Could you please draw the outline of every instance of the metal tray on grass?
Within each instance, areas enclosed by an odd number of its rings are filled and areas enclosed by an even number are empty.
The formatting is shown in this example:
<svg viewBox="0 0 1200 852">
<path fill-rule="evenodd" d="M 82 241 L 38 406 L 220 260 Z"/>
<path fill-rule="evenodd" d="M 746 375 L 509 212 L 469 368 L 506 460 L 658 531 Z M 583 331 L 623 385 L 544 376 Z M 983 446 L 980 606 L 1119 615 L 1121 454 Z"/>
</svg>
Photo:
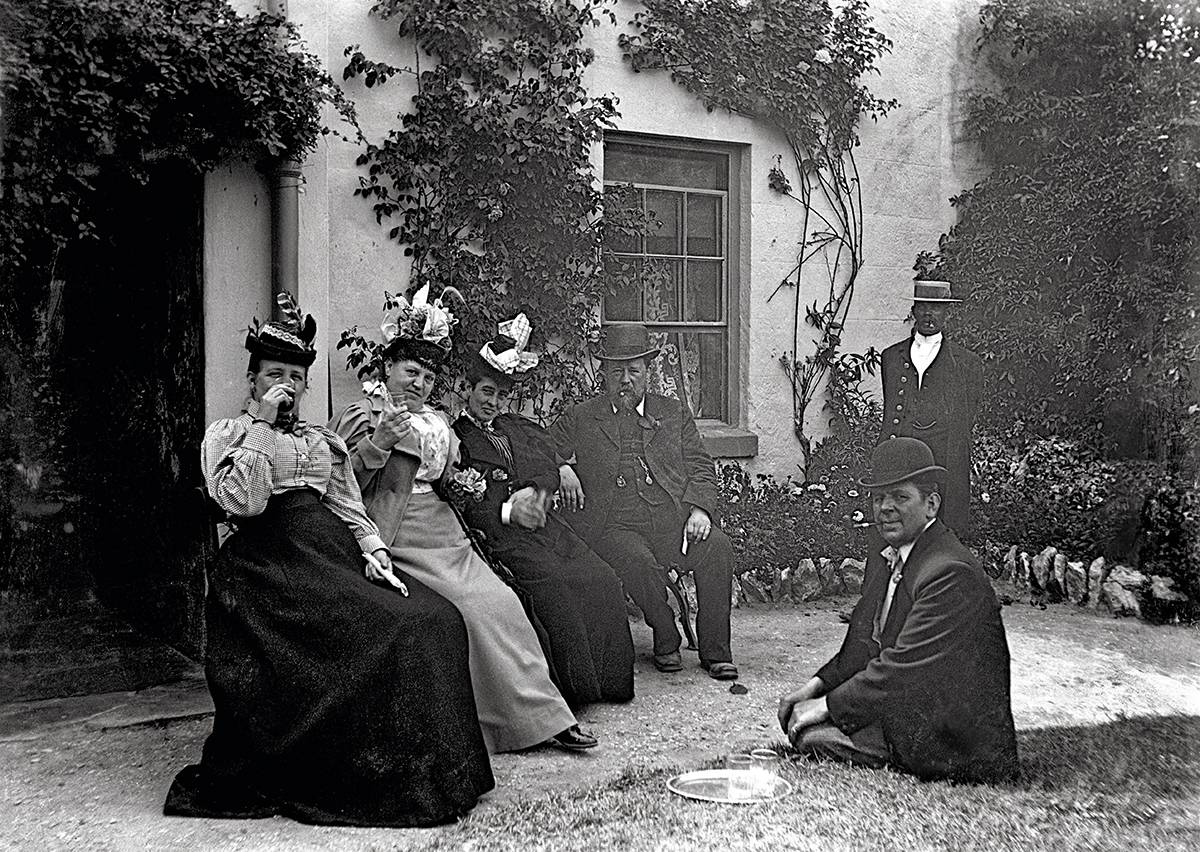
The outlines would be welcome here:
<svg viewBox="0 0 1200 852">
<path fill-rule="evenodd" d="M 712 769 L 684 773 L 668 779 L 667 786 L 672 793 L 694 800 L 735 804 L 750 804 L 777 800 L 792 793 L 794 788 L 787 780 L 775 775 L 764 775 L 744 770 Z M 740 777 L 746 775 L 757 776 L 751 779 Z"/>
</svg>

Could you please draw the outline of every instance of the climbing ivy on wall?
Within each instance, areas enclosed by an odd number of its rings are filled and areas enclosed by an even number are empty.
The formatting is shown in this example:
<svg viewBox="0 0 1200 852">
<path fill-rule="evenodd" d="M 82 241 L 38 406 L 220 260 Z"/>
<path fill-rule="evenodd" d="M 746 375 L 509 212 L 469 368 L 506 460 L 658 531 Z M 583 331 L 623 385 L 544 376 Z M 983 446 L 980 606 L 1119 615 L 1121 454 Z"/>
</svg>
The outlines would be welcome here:
<svg viewBox="0 0 1200 852">
<path fill-rule="evenodd" d="M 978 57 L 989 82 L 966 103 L 966 128 L 979 144 L 991 172 L 954 199 L 960 221 L 917 266 L 952 279 L 968 297 L 956 321 L 988 367 L 982 421 L 1003 429 L 1020 419 L 1032 433 L 1082 437 L 1131 454 L 1178 461 L 1200 448 L 1197 315 L 1200 311 L 1200 63 L 1200 13 L 1193 4 L 1156 0 L 994 0 L 983 4 Z"/>
<path fill-rule="evenodd" d="M 53 356 L 63 292 L 103 284 L 108 290 L 89 294 L 96 299 L 120 298 L 121 281 L 72 279 L 71 269 L 86 268 L 89 254 L 105 237 L 105 191 L 149 181 L 156 164 L 165 161 L 197 176 L 230 159 L 264 162 L 301 156 L 315 147 L 323 131 L 322 108 L 332 104 L 351 124 L 339 126 L 354 132 L 352 109 L 316 57 L 301 50 L 298 32 L 290 23 L 266 14 L 240 15 L 224 0 L 0 0 L 0 305 L 0 490 L 10 507 L 64 487 L 63 471 L 56 469 L 60 426 L 72 403 L 61 392 Z"/>
<path fill-rule="evenodd" d="M 846 359 L 841 351 L 842 334 L 863 260 L 862 188 L 853 152 L 859 143 L 857 128 L 863 118 L 879 119 L 897 104 L 874 96 L 862 82 L 892 43 L 872 26 L 866 0 L 849 0 L 835 8 L 823 0 L 708 0 L 689 4 L 672 0 L 643 0 L 644 10 L 634 16 L 630 32 L 619 37 L 624 53 L 635 71 L 668 70 L 672 80 L 700 98 L 710 110 L 723 109 L 771 124 L 783 134 L 789 147 L 765 176 L 771 189 L 798 202 L 797 262 L 770 297 L 787 291 L 792 299 L 792 340 L 779 359 L 792 390 L 795 433 L 807 456 L 812 446 L 805 422 L 811 405 L 833 378 L 839 388 L 875 367 L 874 355 Z M 828 411 L 837 419 L 858 408 L 848 397 Z M 804 355 L 806 327 L 816 333 L 812 350 Z M 818 290 L 810 304 L 805 286 Z"/>
<path fill-rule="evenodd" d="M 345 79 L 360 79 L 370 89 L 401 75 L 416 84 L 411 104 L 383 139 L 369 143 L 357 162 L 364 169 L 356 194 L 368 202 L 409 265 L 409 291 L 429 283 L 434 296 L 447 285 L 464 293 L 468 307 L 455 338 L 453 368 L 495 333 L 496 323 L 524 310 L 534 327 L 530 347 L 543 353 L 535 388 L 522 388 L 536 416 L 549 420 L 562 403 L 591 392 L 596 382 L 588 368 L 587 345 L 598 334 L 598 302 L 615 285 L 605 274 L 601 245 L 604 228 L 637 228 L 636 216 L 614 196 L 603 197 L 590 162 L 591 147 L 618 114 L 615 97 L 587 93 L 582 76 L 595 57 L 582 43 L 585 32 L 613 15 L 609 0 L 491 0 L 485 3 L 463 3 L 458 0 L 380 0 L 371 13 L 395 26 L 397 38 L 412 51 L 412 63 L 402 67 L 374 61 L 354 45 L 346 49 Z M 371 370 L 370 334 L 354 328 L 343 333 L 349 365 Z"/>
<path fill-rule="evenodd" d="M 0 85 L 4 106 L 4 200 L 0 213 L 6 255 L 30 263 L 40 263 L 38 242 L 57 247 L 95 232 L 91 209 L 94 175 L 125 175 L 144 184 L 152 162 L 165 158 L 188 164 L 199 174 L 231 159 L 259 160 L 299 156 L 314 148 L 323 130 L 321 109 L 331 103 L 349 120 L 353 110 L 315 57 L 301 50 L 298 31 L 290 23 L 264 13 L 242 17 L 224 0 L 0 0 L 0 43 L 4 62 Z"/>
</svg>

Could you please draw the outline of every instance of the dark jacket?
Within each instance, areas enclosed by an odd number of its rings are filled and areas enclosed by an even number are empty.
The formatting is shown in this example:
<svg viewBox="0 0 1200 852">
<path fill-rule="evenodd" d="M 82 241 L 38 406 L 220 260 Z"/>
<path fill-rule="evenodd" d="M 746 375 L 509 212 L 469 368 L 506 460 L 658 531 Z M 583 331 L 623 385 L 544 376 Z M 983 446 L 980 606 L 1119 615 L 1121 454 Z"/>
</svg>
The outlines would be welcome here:
<svg viewBox="0 0 1200 852">
<path fill-rule="evenodd" d="M 570 525 L 586 541 L 594 541 L 605 528 L 617 489 L 616 482 L 619 470 L 620 442 L 618 419 L 608 398 L 600 396 L 573 406 L 561 415 L 550 430 L 560 459 L 575 459 L 574 468 L 584 488 L 585 508 L 571 516 Z M 708 512 L 715 524 L 718 491 L 714 463 L 705 449 L 690 412 L 679 401 L 662 396 L 646 394 L 644 414 L 637 419 L 644 431 L 646 464 L 654 478 L 671 497 L 676 511 L 698 507 Z"/>
<path fill-rule="evenodd" d="M 548 515 L 547 526 L 540 530 L 530 531 L 514 525 L 504 525 L 501 520 L 501 505 L 517 490 L 530 486 L 553 494 L 559 488 L 559 475 L 554 453 L 554 443 L 548 433 L 538 425 L 519 415 L 504 413 L 493 419 L 493 428 L 507 438 L 516 468 L 509 465 L 480 427 L 463 414 L 452 425 L 460 440 L 461 466 L 474 468 L 485 475 L 488 486 L 480 502 L 467 501 L 461 508 L 469 525 L 485 533 L 489 548 L 498 553 L 527 544 L 532 536 L 544 545 L 552 547 L 561 533 L 561 522 Z"/>
<path fill-rule="evenodd" d="M 940 518 L 961 536 L 968 535 L 970 518 L 970 480 L 972 432 L 983 392 L 983 366 L 978 356 L 944 337 L 938 354 L 927 370 L 919 389 L 917 371 L 910 358 L 911 337 L 890 346 L 881 355 L 881 367 L 884 401 L 884 415 L 880 441 L 895 437 L 915 437 L 926 443 L 932 450 L 936 463 L 948 469 Z"/>
<path fill-rule="evenodd" d="M 862 596 L 855 608 L 841 650 L 816 674 L 828 687 L 826 697 L 832 723 L 847 734 L 877 723 L 882 726 L 894 763 L 920 778 L 991 782 L 1014 780 L 1019 770 L 1010 697 L 1010 657 L 998 602 L 991 585 L 972 555 L 945 525 L 938 520 L 914 542 L 878 644 L 872 638 L 873 623 L 890 579 L 890 568 L 880 553 L 885 542 L 872 532 Z"/>
</svg>

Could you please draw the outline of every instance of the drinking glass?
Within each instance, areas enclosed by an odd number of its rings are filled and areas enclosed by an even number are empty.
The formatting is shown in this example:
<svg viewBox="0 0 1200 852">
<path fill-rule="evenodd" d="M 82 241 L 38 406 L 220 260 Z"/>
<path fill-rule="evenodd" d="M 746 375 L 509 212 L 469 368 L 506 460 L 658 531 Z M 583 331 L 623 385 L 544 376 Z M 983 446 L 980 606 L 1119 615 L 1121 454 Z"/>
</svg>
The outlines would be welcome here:
<svg viewBox="0 0 1200 852">
<path fill-rule="evenodd" d="M 752 765 L 752 770 L 755 777 L 755 785 L 759 794 L 766 796 L 773 792 L 776 777 L 779 773 L 781 758 L 773 749 L 759 748 L 751 751 Z"/>
<path fill-rule="evenodd" d="M 729 755 L 726 760 L 726 769 L 731 770 L 729 780 L 729 798 L 735 800 L 751 798 L 755 793 L 753 766 L 753 759 L 750 754 L 738 753 Z"/>
</svg>

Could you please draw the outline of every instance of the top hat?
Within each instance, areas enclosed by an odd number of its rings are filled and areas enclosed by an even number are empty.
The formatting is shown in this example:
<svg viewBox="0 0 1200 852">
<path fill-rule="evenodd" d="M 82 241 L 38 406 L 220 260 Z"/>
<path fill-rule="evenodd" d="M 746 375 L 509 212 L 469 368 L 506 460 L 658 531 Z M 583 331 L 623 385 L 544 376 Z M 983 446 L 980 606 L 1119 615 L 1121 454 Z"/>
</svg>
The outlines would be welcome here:
<svg viewBox="0 0 1200 852">
<path fill-rule="evenodd" d="M 620 323 L 608 326 L 605 332 L 602 347 L 595 353 L 595 357 L 602 361 L 627 361 L 641 358 L 652 359 L 659 354 L 660 348 L 651 345 L 648 329 L 641 323 Z"/>
<path fill-rule="evenodd" d="M 870 473 L 858 479 L 858 484 L 866 488 L 881 488 L 914 479 L 927 474 L 940 481 L 947 472 L 945 468 L 936 464 L 931 450 L 923 441 L 908 437 L 898 437 L 886 440 L 879 444 L 872 453 Z"/>
<path fill-rule="evenodd" d="M 310 314 L 302 319 L 298 304 L 289 292 L 285 291 L 278 294 L 276 299 L 282 318 L 259 325 L 256 319 L 248 332 L 244 347 L 254 356 L 262 360 L 276 361 L 306 367 L 311 366 L 317 357 L 314 342 L 317 330 L 316 322 Z"/>
<path fill-rule="evenodd" d="M 962 303 L 961 299 L 952 297 L 950 282 L 938 280 L 915 280 L 913 301 L 918 302 L 951 303 Z"/>
</svg>

